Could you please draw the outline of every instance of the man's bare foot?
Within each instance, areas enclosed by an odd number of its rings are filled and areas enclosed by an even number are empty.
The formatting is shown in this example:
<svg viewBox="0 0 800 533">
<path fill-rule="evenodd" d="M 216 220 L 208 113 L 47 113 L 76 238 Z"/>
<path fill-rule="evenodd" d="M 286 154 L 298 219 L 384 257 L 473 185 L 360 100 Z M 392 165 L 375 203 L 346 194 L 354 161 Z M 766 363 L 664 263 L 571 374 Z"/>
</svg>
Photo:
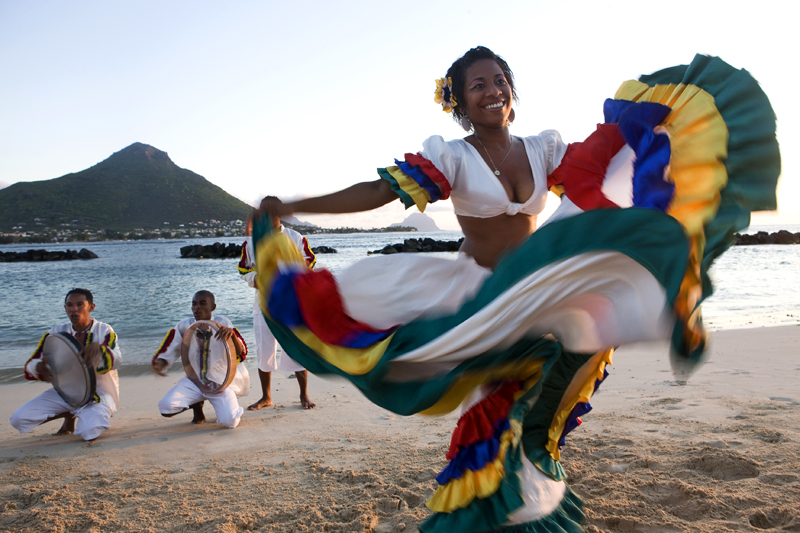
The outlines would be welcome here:
<svg viewBox="0 0 800 533">
<path fill-rule="evenodd" d="M 247 407 L 247 411 L 254 411 L 259 410 L 263 408 L 268 407 L 273 405 L 271 398 L 267 397 L 267 398 L 262 397 L 261 399 Z"/>
<path fill-rule="evenodd" d="M 200 424 L 205 423 L 206 419 L 204 415 L 203 410 L 204 401 L 201 401 L 189 406 L 193 411 L 194 415 L 192 421 L 193 424 Z"/>
<path fill-rule="evenodd" d="M 316 407 L 316 404 L 310 400 L 310 398 L 306 395 L 300 397 L 300 399 L 303 409 L 312 409 Z"/>
<path fill-rule="evenodd" d="M 75 417 L 70 413 L 66 413 L 63 417 L 64 421 L 61 427 L 56 434 L 57 436 L 65 435 L 69 435 L 74 433 L 75 427 Z"/>
</svg>

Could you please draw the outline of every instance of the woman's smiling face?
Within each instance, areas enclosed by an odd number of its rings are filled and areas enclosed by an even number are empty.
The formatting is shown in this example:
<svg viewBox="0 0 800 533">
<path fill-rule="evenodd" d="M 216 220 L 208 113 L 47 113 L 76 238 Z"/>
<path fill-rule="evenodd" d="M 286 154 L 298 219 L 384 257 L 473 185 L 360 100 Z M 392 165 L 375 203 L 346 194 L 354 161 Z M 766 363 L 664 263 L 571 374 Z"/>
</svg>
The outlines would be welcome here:
<svg viewBox="0 0 800 533">
<path fill-rule="evenodd" d="M 506 125 L 512 103 L 512 90 L 503 71 L 496 61 L 489 59 L 482 59 L 475 62 L 467 69 L 464 90 L 466 111 L 473 125 L 481 125 L 491 127 L 497 127 Z"/>
</svg>

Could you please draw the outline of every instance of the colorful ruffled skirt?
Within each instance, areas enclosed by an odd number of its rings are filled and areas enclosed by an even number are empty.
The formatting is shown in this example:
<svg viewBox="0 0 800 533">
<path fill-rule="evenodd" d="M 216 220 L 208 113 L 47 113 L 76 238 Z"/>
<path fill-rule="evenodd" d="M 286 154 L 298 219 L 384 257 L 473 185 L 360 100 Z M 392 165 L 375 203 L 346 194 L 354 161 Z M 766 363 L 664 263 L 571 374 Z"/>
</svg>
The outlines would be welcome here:
<svg viewBox="0 0 800 533">
<path fill-rule="evenodd" d="M 295 360 L 314 373 L 339 375 L 354 383 L 373 403 L 399 414 L 443 414 L 460 407 L 461 413 L 447 456 L 449 465 L 437 476 L 438 488 L 427 504 L 435 514 L 420 527 L 424 532 L 561 532 L 582 532 L 582 501 L 566 485 L 559 454 L 567 435 L 590 409 L 589 399 L 607 375 L 614 348 L 630 342 L 671 339 L 673 370 L 686 375 L 701 361 L 705 343 L 699 303 L 712 292 L 707 273 L 712 261 L 732 243 L 733 233 L 747 227 L 751 210 L 775 209 L 775 188 L 780 166 L 773 111 L 753 77 L 715 58 L 697 56 L 691 65 L 671 68 L 623 85 L 605 107 L 606 121 L 585 142 L 572 144 L 547 185 L 562 195 L 562 204 L 551 219 L 489 272 L 464 255 L 455 260 L 403 254 L 367 258 L 334 277 L 328 270 L 309 271 L 300 252 L 281 233 L 272 233 L 268 218 L 254 220 L 253 231 L 264 316 L 277 339 Z"/>
</svg>

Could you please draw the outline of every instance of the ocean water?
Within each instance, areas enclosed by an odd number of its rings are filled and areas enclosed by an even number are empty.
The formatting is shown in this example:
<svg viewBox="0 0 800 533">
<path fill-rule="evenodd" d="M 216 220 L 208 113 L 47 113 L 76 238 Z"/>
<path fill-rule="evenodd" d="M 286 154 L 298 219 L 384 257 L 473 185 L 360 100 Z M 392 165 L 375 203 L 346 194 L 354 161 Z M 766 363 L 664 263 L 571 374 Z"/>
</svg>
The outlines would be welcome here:
<svg viewBox="0 0 800 533">
<path fill-rule="evenodd" d="M 119 337 L 123 355 L 125 374 L 147 372 L 151 358 L 167 331 L 180 320 L 189 316 L 192 295 L 199 289 L 211 290 L 217 297 L 217 313 L 228 316 L 239 329 L 250 347 L 255 345 L 252 324 L 252 304 L 255 293 L 237 276 L 237 259 L 180 259 L 179 249 L 189 244 L 241 243 L 241 238 L 166 240 L 130 242 L 71 243 L 68 247 L 87 247 L 100 257 L 94 260 L 39 263 L 0 263 L 3 293 L 0 299 L 0 383 L 22 380 L 20 368 L 31 354 L 43 333 L 53 325 L 67 320 L 63 308 L 64 294 L 73 287 L 88 287 L 94 294 L 96 306 L 94 317 L 113 326 Z M 711 330 L 800 324 L 800 297 L 797 290 L 800 277 L 800 246 L 764 245 L 732 247 L 716 262 L 711 272 L 716 293 L 704 303 L 704 320 Z M 317 264 L 335 272 L 367 256 L 367 252 L 411 238 L 431 237 L 437 240 L 458 240 L 463 234 L 456 232 L 318 235 L 308 236 L 312 247 L 323 245 L 338 249 L 338 254 L 319 254 Z M 1 251 L 36 249 L 65 250 L 66 244 L 0 246 Z M 770 227 L 751 227 L 747 232 L 787 230 L 800 232 L 800 226 Z M 437 252 L 438 256 L 455 258 L 456 254 Z M 247 364 L 255 369 L 255 357 L 250 357 Z"/>
</svg>

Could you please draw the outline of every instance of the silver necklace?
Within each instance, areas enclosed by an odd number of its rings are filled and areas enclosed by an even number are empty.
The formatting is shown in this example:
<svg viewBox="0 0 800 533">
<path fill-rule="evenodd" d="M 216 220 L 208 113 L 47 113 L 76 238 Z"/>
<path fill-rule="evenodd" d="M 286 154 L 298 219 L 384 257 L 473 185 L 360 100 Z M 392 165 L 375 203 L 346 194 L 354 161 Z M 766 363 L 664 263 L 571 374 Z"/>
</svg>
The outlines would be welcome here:
<svg viewBox="0 0 800 533">
<path fill-rule="evenodd" d="M 494 174 L 499 177 L 500 173 L 499 168 L 501 166 L 508 156 L 513 148 L 513 143 L 514 137 L 512 136 L 510 137 L 511 141 L 511 145 L 508 151 L 504 157 L 501 161 L 499 165 L 495 165 L 492 159 L 490 154 L 480 139 L 477 135 L 473 135 L 478 141 L 484 149 L 491 163 L 494 168 Z"/>
</svg>

